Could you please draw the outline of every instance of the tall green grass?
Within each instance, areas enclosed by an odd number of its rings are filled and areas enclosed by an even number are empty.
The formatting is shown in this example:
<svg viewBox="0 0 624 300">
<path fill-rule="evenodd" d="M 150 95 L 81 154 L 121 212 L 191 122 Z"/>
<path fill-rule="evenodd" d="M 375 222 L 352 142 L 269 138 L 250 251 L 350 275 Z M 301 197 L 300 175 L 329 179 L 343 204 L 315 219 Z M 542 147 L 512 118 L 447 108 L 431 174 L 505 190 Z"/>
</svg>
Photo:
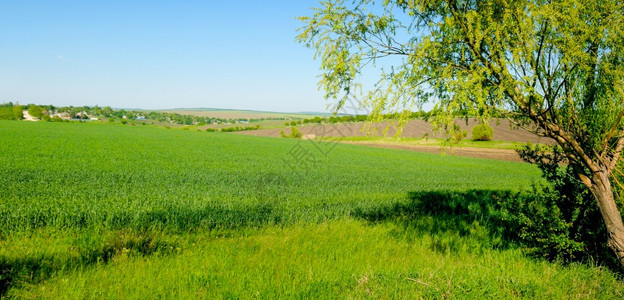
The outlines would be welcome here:
<svg viewBox="0 0 624 300">
<path fill-rule="evenodd" d="M 164 130 L 148 126 L 124 126 L 112 124 L 0 122 L 0 124 L 0 296 L 23 298 L 452 298 L 622 298 L 623 287 L 617 276 L 602 267 L 579 265 L 564 266 L 528 258 L 477 220 L 458 225 L 451 219 L 430 215 L 408 214 L 399 209 L 410 206 L 410 191 L 523 190 L 539 179 L 539 171 L 530 165 L 337 144 L 327 156 L 321 155 L 312 142 L 189 131 Z M 300 175 L 283 161 L 300 145 L 315 155 L 313 164 Z"/>
<path fill-rule="evenodd" d="M 402 298 L 462 298 L 479 299 L 536 298 L 559 299 L 565 298 L 620 299 L 624 296 L 622 283 L 612 274 L 604 269 L 579 265 L 566 266 L 526 259 L 519 250 L 493 250 L 485 244 L 479 225 L 473 224 L 474 235 L 460 236 L 452 231 L 440 231 L 435 235 L 423 233 L 422 229 L 432 225 L 429 218 L 403 223 L 388 222 L 373 225 L 353 220 L 330 221 L 319 224 L 305 224 L 283 228 L 271 226 L 260 229 L 193 233 L 154 238 L 159 240 L 161 251 L 148 255 L 122 248 L 107 260 L 78 265 L 70 263 L 78 255 L 74 254 L 94 240 L 108 240 L 113 245 L 129 238 L 95 237 L 86 232 L 72 238 L 58 236 L 37 252 L 46 253 L 49 260 L 65 266 L 51 271 L 50 279 L 24 283 L 20 289 L 13 289 L 6 295 L 21 298 L 129 298 L 133 299 L 174 298 L 238 298 L 247 299 L 312 298 L 332 299 L 339 298 L 373 299 Z"/>
<path fill-rule="evenodd" d="M 538 171 L 530 165 L 388 150 L 338 144 L 326 157 L 309 141 L 298 141 L 186 131 L 165 131 L 154 128 L 94 124 L 2 122 L 0 127 L 0 166 L 0 231 L 17 231 L 50 226 L 61 228 L 87 227 L 132 228 L 156 227 L 185 230 L 196 227 L 224 227 L 326 220 L 348 216 L 355 206 L 373 206 L 406 199 L 410 190 L 522 189 L 538 178 Z M 300 144 L 316 157 L 302 170 L 294 170 L 284 160 L 293 160 L 289 153 Z"/>
</svg>

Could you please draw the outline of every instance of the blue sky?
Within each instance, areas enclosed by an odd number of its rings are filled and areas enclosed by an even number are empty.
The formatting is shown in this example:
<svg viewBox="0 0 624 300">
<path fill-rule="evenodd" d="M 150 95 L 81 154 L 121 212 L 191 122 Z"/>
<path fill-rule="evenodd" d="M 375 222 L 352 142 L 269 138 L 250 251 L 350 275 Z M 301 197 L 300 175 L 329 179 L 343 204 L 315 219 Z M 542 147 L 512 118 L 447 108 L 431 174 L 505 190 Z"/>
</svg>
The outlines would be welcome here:
<svg viewBox="0 0 624 300">
<path fill-rule="evenodd" d="M 313 61 L 313 51 L 295 42 L 296 30 L 301 24 L 295 17 L 311 14 L 311 7 L 320 5 L 314 0 L 278 1 L 129 1 L 1 1 L 0 8 L 0 102 L 51 104 L 59 106 L 95 105 L 116 107 L 153 109 L 187 107 L 206 107 L 296 112 L 301 111 L 325 111 L 327 102 L 317 89 L 319 61 Z"/>
</svg>

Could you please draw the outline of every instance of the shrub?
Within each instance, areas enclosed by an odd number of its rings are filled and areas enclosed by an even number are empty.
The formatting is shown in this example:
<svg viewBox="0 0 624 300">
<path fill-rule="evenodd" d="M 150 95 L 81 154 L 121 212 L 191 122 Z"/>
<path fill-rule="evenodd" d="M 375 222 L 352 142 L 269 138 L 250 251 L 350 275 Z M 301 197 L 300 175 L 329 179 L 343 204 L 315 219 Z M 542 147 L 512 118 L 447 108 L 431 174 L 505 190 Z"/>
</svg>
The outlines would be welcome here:
<svg viewBox="0 0 624 300">
<path fill-rule="evenodd" d="M 290 134 L 287 135 L 284 130 L 281 130 L 280 133 L 280 137 L 285 138 L 293 138 L 298 139 L 302 138 L 303 135 L 301 131 L 299 131 L 297 127 L 291 127 L 291 129 Z"/>
<path fill-rule="evenodd" d="M 488 141 L 492 139 L 493 132 L 493 128 L 487 124 L 483 123 L 475 126 L 472 129 L 472 140 L 475 141 Z"/>
<path fill-rule="evenodd" d="M 291 130 L 291 132 L 289 136 L 291 138 L 299 139 L 302 138 L 303 135 L 301 131 L 299 131 L 297 127 L 292 127 Z"/>
<path fill-rule="evenodd" d="M 463 192 L 441 191 L 429 191 L 413 192 L 409 195 L 413 202 L 406 204 L 399 204 L 387 209 L 392 215 L 418 218 L 421 214 L 437 216 L 455 226 L 460 233 L 470 232 L 469 224 L 479 223 L 486 228 L 491 238 L 489 242 L 495 247 L 506 247 L 506 245 L 518 245 L 532 256 L 563 263 L 578 262 L 590 262 L 609 266 L 618 271 L 619 264 L 605 244 L 606 231 L 594 203 L 586 202 L 592 198 L 584 196 L 571 199 L 561 195 L 556 186 L 547 185 L 545 186 L 534 186 L 532 190 L 522 192 L 475 190 Z M 368 211 L 357 211 L 356 214 L 371 220 L 384 219 L 389 212 Z"/>
<path fill-rule="evenodd" d="M 23 107 L 19 105 L 14 105 L 13 108 L 13 115 L 14 119 L 19 120 L 20 120 L 24 119 L 22 111 L 23 109 Z"/>
<path fill-rule="evenodd" d="M 43 109 L 39 106 L 32 104 L 31 104 L 28 109 L 28 112 L 32 117 L 37 118 L 41 118 L 43 114 Z"/>
<path fill-rule="evenodd" d="M 589 172 L 585 170 L 574 170 L 570 165 L 562 166 L 566 159 L 560 147 L 545 149 L 535 146 L 528 145 L 518 151 L 523 160 L 537 165 L 548 184 L 536 190 L 535 197 L 529 198 L 530 202 L 523 203 L 524 210 L 519 212 L 518 217 L 522 223 L 522 229 L 519 234 L 525 243 L 531 245 L 531 252 L 537 255 L 566 262 L 582 260 L 596 262 L 617 268 L 619 265 L 604 241 L 607 239 L 607 233 L 598 208 L 589 190 L 577 177 L 578 172 Z"/>
</svg>

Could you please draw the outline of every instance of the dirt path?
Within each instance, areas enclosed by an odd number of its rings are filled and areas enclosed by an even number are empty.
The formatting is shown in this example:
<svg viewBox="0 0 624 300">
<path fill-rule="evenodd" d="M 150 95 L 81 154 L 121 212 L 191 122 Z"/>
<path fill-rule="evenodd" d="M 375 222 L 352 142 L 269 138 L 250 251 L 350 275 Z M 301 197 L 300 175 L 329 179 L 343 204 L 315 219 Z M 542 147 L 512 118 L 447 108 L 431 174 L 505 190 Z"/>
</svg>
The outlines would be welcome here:
<svg viewBox="0 0 624 300">
<path fill-rule="evenodd" d="M 28 110 L 23 110 L 22 112 L 24 119 L 22 120 L 27 121 L 37 121 L 39 120 L 35 118 L 28 113 Z"/>
</svg>

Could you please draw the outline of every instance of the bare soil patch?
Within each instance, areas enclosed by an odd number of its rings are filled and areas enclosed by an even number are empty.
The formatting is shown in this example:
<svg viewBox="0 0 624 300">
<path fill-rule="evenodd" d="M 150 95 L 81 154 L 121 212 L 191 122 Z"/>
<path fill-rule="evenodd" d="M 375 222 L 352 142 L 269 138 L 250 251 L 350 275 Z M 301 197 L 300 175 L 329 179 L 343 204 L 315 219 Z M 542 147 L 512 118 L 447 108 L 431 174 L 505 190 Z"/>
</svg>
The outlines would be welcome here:
<svg viewBox="0 0 624 300">
<path fill-rule="evenodd" d="M 370 129 L 364 126 L 368 123 L 363 122 L 359 123 L 334 124 L 318 125 L 309 125 L 297 126 L 304 135 L 311 135 L 329 137 L 340 137 L 375 136 L 385 136 L 393 136 L 396 134 L 397 128 L 394 123 L 386 122 L 371 124 Z M 498 140 L 512 142 L 524 142 L 552 144 L 554 141 L 550 139 L 541 137 L 521 128 L 512 128 L 508 120 L 501 120 L 498 122 L 491 119 L 490 124 L 494 129 L 493 140 Z M 402 132 L 401 137 L 406 137 L 421 138 L 425 137 L 436 138 L 445 138 L 444 134 L 433 131 L 431 124 L 421 120 L 412 120 L 407 123 Z M 282 128 L 274 128 L 251 131 L 239 132 L 241 134 L 263 136 L 279 137 Z M 468 120 L 468 122 L 462 120 L 457 122 L 461 129 L 468 131 L 468 139 L 473 126 L 479 123 L 474 120 Z"/>
</svg>

